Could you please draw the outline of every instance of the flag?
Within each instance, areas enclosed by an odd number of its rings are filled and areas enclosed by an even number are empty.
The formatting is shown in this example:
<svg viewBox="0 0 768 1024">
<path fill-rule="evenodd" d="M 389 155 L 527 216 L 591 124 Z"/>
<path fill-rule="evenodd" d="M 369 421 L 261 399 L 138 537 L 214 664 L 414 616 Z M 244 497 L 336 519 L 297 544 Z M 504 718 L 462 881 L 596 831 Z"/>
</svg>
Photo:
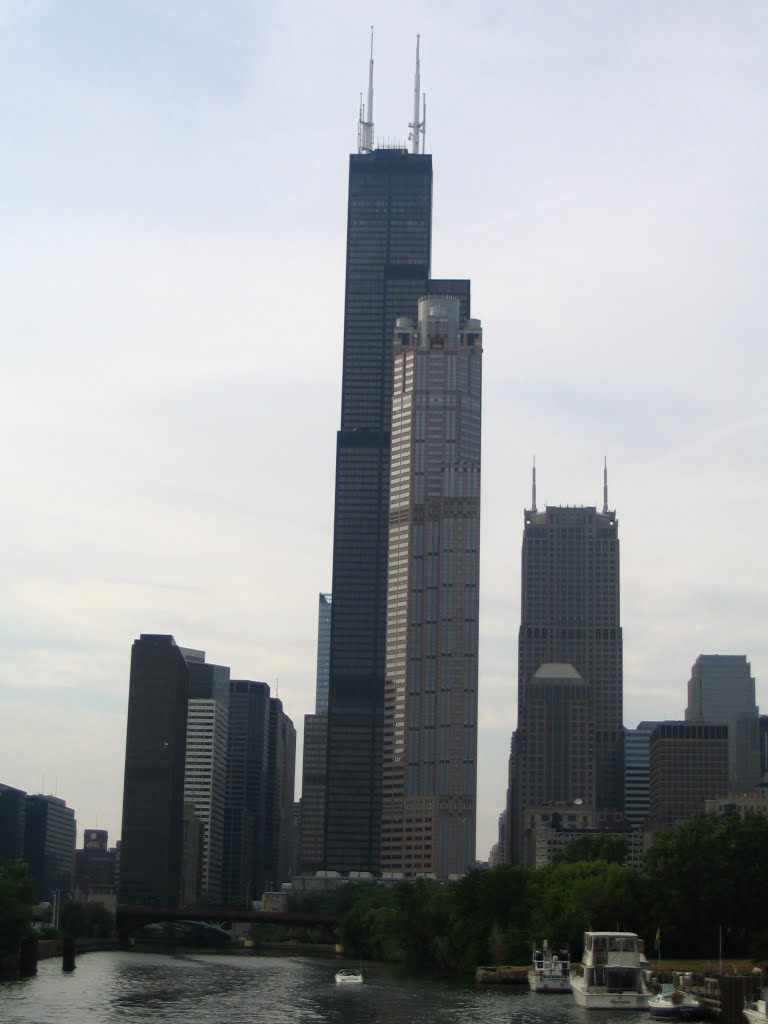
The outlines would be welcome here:
<svg viewBox="0 0 768 1024">
<path fill-rule="evenodd" d="M 661 944 L 661 937 L 660 926 L 659 926 L 656 933 L 654 943 L 654 949 L 656 953 L 659 953 Z"/>
</svg>

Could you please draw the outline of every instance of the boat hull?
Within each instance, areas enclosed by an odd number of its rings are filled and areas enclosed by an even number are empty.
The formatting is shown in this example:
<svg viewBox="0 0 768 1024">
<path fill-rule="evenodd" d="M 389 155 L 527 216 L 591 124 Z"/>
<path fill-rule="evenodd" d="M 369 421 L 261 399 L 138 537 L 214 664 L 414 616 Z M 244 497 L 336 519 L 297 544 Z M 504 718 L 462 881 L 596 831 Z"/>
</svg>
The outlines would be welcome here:
<svg viewBox="0 0 768 1024">
<path fill-rule="evenodd" d="M 648 1008 L 648 994 L 644 992 L 638 992 L 634 990 L 616 991 L 595 987 L 588 988 L 580 984 L 578 979 L 571 979 L 571 987 L 576 1004 L 587 1009 L 602 1010 L 643 1010 Z"/>
<path fill-rule="evenodd" d="M 539 974 L 533 971 L 528 971 L 528 983 L 531 991 L 537 993 L 567 993 L 571 991 L 571 986 L 568 978 L 561 975 L 547 977 Z"/>
<path fill-rule="evenodd" d="M 745 1020 L 752 1024 L 766 1024 L 768 1017 L 766 1014 L 766 1004 L 765 1000 L 759 1000 L 755 1003 L 744 1007 L 743 1014 Z"/>
</svg>

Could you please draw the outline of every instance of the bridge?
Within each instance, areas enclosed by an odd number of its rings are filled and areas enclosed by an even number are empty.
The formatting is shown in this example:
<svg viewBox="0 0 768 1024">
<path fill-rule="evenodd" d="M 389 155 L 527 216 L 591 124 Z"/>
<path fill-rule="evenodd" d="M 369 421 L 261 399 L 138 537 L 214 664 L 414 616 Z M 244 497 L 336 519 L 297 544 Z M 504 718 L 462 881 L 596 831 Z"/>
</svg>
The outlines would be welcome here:
<svg viewBox="0 0 768 1024">
<path fill-rule="evenodd" d="M 148 924 L 182 922 L 195 922 L 220 925 L 225 922 L 246 922 L 283 925 L 289 927 L 317 928 L 332 934 L 338 923 L 337 916 L 313 913 L 254 910 L 231 907 L 211 906 L 178 907 L 138 906 L 120 904 L 116 910 L 116 929 L 121 939 L 127 939 L 132 932 Z"/>
</svg>

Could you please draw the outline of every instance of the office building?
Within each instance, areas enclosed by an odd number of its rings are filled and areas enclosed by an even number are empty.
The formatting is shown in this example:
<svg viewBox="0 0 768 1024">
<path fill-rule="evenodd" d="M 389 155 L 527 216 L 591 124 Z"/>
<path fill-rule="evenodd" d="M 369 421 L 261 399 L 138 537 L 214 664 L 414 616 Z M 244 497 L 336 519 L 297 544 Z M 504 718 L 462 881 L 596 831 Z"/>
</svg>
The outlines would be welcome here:
<svg viewBox="0 0 768 1024">
<path fill-rule="evenodd" d="M 23 857 L 26 807 L 26 792 L 5 784 L 0 783 L 0 865 Z"/>
<path fill-rule="evenodd" d="M 705 801 L 726 796 L 728 792 L 728 726 L 698 722 L 660 722 L 650 735 L 650 785 L 649 828 L 653 830 L 680 823 L 691 816 L 704 811 Z"/>
<path fill-rule="evenodd" d="M 451 294 L 462 299 L 462 319 L 469 317 L 469 282 L 430 282 L 432 187 L 432 158 L 418 150 L 424 127 L 414 115 L 412 152 L 403 147 L 375 148 L 373 130 L 373 61 L 371 57 L 367 111 L 361 111 L 358 153 L 350 156 L 345 291 L 341 424 L 337 436 L 327 750 L 326 805 L 324 860 L 326 868 L 344 871 L 378 869 L 381 813 L 381 779 L 384 697 L 391 404 L 392 400 L 392 335 L 397 316 L 416 318 L 418 300 L 429 293 Z"/>
<path fill-rule="evenodd" d="M 650 806 L 650 734 L 659 723 L 651 721 L 644 721 L 639 723 L 636 729 L 625 729 L 624 743 L 625 761 L 624 781 L 625 801 L 625 815 L 628 823 L 635 830 L 641 829 L 647 820 Z"/>
<path fill-rule="evenodd" d="M 182 820 L 183 816 L 187 721 L 190 672 L 182 652 L 170 635 L 143 634 L 133 644 L 131 657 L 124 782 L 119 903 L 174 907 L 179 906 L 183 848 Z"/>
<path fill-rule="evenodd" d="M 243 905 L 260 898 L 264 888 L 264 848 L 267 787 L 270 689 L 266 683 L 248 680 L 231 680 L 229 686 L 229 716 L 224 844 L 224 898 L 227 903 Z"/>
<path fill-rule="evenodd" d="M 329 593 L 320 593 L 318 603 L 317 657 L 316 664 L 316 698 L 315 715 L 327 715 L 330 659 L 332 595 Z"/>
<path fill-rule="evenodd" d="M 268 755 L 265 803 L 265 825 L 263 838 L 264 860 L 264 891 L 275 891 L 295 873 L 294 811 L 296 735 L 292 720 L 285 714 L 281 699 L 272 696 L 269 701 Z"/>
<path fill-rule="evenodd" d="M 729 787 L 732 791 L 748 792 L 760 783 L 759 710 L 755 702 L 755 681 L 751 674 L 751 666 L 744 655 L 702 655 L 695 660 L 688 685 L 688 704 L 685 714 L 685 721 L 719 723 L 728 725 L 729 741 Z"/>
<path fill-rule="evenodd" d="M 381 869 L 411 876 L 427 872 L 441 878 L 466 872 L 475 862 L 481 423 L 482 334 L 479 320 L 462 320 L 458 298 L 432 295 L 419 300 L 417 321 L 398 317 L 394 337 L 384 735 Z"/>
<path fill-rule="evenodd" d="M 623 813 L 624 797 L 622 634 L 620 619 L 618 522 L 615 513 L 608 508 L 607 474 L 604 478 L 604 502 L 601 512 L 595 507 L 548 507 L 543 511 L 537 510 L 534 468 L 532 509 L 525 511 L 522 553 L 521 611 L 518 653 L 518 724 L 516 735 L 514 794 L 510 802 L 515 804 L 513 859 L 518 862 L 522 857 L 522 828 L 533 780 L 542 767 L 530 759 L 537 756 L 527 709 L 538 669 L 546 663 L 569 665 L 587 685 L 589 705 L 589 723 L 594 761 L 594 808 L 599 825 L 615 819 Z"/>
<path fill-rule="evenodd" d="M 29 866 L 34 881 L 36 898 L 39 902 L 50 901 L 54 890 L 61 899 L 70 896 L 73 892 L 75 868 L 76 824 L 74 810 L 66 805 L 65 801 L 54 796 L 38 794 L 25 796 L 25 825 L 23 858 Z"/>
<path fill-rule="evenodd" d="M 92 893 L 113 893 L 116 885 L 116 850 L 108 848 L 108 834 L 106 830 L 96 829 L 85 829 L 83 837 L 83 849 L 76 849 L 75 862 L 75 888 L 81 900 L 89 900 Z"/>
<path fill-rule="evenodd" d="M 201 824 L 202 845 L 199 867 L 199 898 L 217 904 L 222 901 L 223 857 L 229 702 L 229 667 L 205 663 L 205 652 L 181 648 L 191 674 L 188 707 L 184 797 L 186 802 L 194 806 L 194 812 Z"/>
<path fill-rule="evenodd" d="M 323 867 L 325 807 L 326 789 L 325 783 L 326 769 L 327 721 L 332 595 L 320 593 L 318 607 L 316 690 L 315 713 L 304 717 L 301 811 L 298 833 L 298 868 L 301 873 L 312 873 Z"/>
</svg>

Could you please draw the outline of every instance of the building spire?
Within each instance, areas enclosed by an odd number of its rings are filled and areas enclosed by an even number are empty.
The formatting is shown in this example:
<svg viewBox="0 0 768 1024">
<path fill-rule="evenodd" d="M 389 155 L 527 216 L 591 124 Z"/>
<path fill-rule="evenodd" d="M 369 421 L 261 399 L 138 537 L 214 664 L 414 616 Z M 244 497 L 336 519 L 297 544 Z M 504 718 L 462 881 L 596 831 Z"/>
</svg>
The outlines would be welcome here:
<svg viewBox="0 0 768 1024">
<path fill-rule="evenodd" d="M 423 99 L 423 111 L 421 120 L 419 120 L 419 103 L 422 98 L 420 87 L 420 36 L 417 36 L 414 88 L 413 121 L 408 123 L 411 130 L 409 137 L 412 143 L 411 151 L 415 154 L 420 153 L 420 136 L 422 141 L 421 151 L 424 151 L 425 126 L 426 110 L 425 95 Z"/>
<path fill-rule="evenodd" d="M 603 494 L 603 512 L 608 513 L 608 491 L 607 468 L 607 457 L 604 457 L 604 471 Z"/>
<path fill-rule="evenodd" d="M 373 52 L 373 26 L 371 26 L 371 36 L 369 70 L 368 90 L 367 95 L 367 108 L 363 104 L 361 97 L 358 131 L 358 153 L 372 152 L 374 147 L 373 127 L 373 71 L 374 67 Z"/>
<path fill-rule="evenodd" d="M 533 457 L 532 476 L 532 507 L 531 511 L 535 513 L 537 512 L 536 499 L 536 474 L 535 453 Z"/>
</svg>

